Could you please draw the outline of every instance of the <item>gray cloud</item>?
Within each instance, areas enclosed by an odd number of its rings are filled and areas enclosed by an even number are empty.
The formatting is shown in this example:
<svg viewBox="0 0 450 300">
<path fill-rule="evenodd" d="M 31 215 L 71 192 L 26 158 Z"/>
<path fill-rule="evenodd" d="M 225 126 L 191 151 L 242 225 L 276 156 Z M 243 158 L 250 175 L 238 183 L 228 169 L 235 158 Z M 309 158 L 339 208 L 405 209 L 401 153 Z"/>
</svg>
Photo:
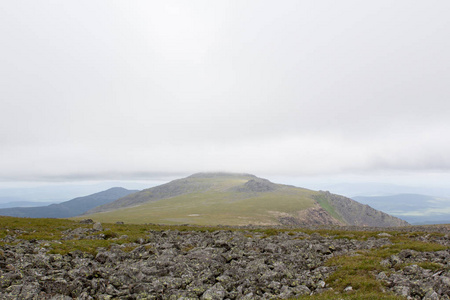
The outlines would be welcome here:
<svg viewBox="0 0 450 300">
<path fill-rule="evenodd" d="M 447 137 L 450 126 L 450 58 L 449 1 L 414 3 L 407 1 L 379 1 L 372 3 L 357 1 L 286 1 L 281 4 L 270 1 L 235 1 L 219 3 L 208 1 L 165 1 L 161 3 L 100 1 L 58 2 L 54 1 L 0 3 L 0 35 L 5 44 L 0 50 L 0 76 L 2 100 L 0 104 L 0 180 L 14 180 L 48 178 L 96 178 L 145 177 L 155 173 L 174 174 L 216 170 L 271 174 L 308 175 L 401 170 L 409 172 L 450 171 L 450 141 Z"/>
</svg>

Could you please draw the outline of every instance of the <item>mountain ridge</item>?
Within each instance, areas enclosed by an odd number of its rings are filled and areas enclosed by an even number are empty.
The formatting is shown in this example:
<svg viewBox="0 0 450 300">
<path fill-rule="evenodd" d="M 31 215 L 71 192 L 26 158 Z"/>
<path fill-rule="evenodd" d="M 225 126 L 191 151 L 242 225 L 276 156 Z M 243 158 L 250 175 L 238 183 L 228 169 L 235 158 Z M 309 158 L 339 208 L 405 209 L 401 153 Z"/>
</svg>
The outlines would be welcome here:
<svg viewBox="0 0 450 300">
<path fill-rule="evenodd" d="M 406 226 L 408 223 L 350 199 L 327 192 L 314 191 L 293 186 L 273 183 L 266 179 L 251 174 L 241 173 L 197 173 L 187 177 L 178 179 L 165 184 L 140 191 L 121 198 L 113 202 L 94 208 L 84 214 L 102 221 L 124 221 L 138 223 L 145 223 L 215 225 L 244 225 L 248 224 L 263 225 L 289 225 L 298 226 L 327 224 L 334 225 L 379 226 Z M 354 212 L 355 216 L 348 214 L 349 209 Z"/>
<path fill-rule="evenodd" d="M 82 214 L 91 209 L 99 205 L 102 205 L 118 199 L 131 193 L 138 192 L 134 190 L 129 190 L 119 187 L 114 187 L 103 191 L 81 197 L 77 197 L 73 199 L 60 203 L 43 206 L 29 207 L 13 207 L 0 209 L 0 215 L 18 217 L 41 218 L 67 218 L 76 216 Z"/>
</svg>

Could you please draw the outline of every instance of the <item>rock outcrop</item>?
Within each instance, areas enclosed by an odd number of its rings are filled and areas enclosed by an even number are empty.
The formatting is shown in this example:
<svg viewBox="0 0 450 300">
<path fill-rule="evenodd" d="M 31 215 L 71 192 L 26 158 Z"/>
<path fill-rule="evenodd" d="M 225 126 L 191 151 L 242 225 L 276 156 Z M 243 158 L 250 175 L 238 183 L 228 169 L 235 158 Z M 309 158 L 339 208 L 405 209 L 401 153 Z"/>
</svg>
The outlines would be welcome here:
<svg viewBox="0 0 450 300">
<path fill-rule="evenodd" d="M 273 191 L 277 189 L 277 184 L 275 184 L 266 179 L 259 178 L 255 178 L 248 181 L 242 185 L 236 187 L 231 190 L 239 192 L 256 193 L 261 193 Z"/>
</svg>

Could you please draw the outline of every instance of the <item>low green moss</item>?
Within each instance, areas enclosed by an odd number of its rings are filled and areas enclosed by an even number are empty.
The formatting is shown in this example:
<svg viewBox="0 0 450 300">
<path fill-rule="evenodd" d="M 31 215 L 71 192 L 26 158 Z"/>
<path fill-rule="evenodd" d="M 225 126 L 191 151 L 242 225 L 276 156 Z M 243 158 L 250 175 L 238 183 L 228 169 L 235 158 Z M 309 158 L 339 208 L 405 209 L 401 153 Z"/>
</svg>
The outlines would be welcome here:
<svg viewBox="0 0 450 300">
<path fill-rule="evenodd" d="M 298 298 L 292 298 L 291 300 L 296 299 L 300 299 L 323 300 L 335 300 L 339 299 L 346 300 L 362 300 L 360 299 L 369 300 L 404 300 L 404 298 L 390 293 L 372 292 L 374 291 L 366 292 L 360 292 L 362 291 L 345 293 L 333 291 L 323 293 L 316 295 L 311 295 L 313 296 L 308 295 L 302 296 Z"/>
<path fill-rule="evenodd" d="M 69 240 L 59 243 L 54 242 L 50 243 L 50 248 L 49 253 L 54 254 L 59 254 L 64 255 L 77 250 L 95 255 L 97 254 L 97 250 L 101 247 L 104 248 L 108 248 L 112 243 L 107 240 Z"/>
<path fill-rule="evenodd" d="M 442 270 L 444 266 L 443 265 L 439 263 L 429 262 L 420 262 L 416 264 L 423 269 L 428 269 L 434 271 Z"/>
</svg>

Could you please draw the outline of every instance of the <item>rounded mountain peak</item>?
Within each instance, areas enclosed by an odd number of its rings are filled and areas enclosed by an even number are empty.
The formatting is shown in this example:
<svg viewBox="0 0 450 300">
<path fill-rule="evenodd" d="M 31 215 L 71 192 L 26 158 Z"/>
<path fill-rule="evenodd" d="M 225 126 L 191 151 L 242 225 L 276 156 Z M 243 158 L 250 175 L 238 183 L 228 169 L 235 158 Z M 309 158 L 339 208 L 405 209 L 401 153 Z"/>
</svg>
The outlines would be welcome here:
<svg viewBox="0 0 450 300">
<path fill-rule="evenodd" d="M 196 173 L 189 176 L 186 178 L 211 178 L 228 177 L 232 178 L 233 177 L 239 178 L 240 177 L 249 177 L 257 179 L 259 178 L 254 175 L 246 173 L 238 173 L 218 172 L 199 172 L 201 173 Z"/>
</svg>

